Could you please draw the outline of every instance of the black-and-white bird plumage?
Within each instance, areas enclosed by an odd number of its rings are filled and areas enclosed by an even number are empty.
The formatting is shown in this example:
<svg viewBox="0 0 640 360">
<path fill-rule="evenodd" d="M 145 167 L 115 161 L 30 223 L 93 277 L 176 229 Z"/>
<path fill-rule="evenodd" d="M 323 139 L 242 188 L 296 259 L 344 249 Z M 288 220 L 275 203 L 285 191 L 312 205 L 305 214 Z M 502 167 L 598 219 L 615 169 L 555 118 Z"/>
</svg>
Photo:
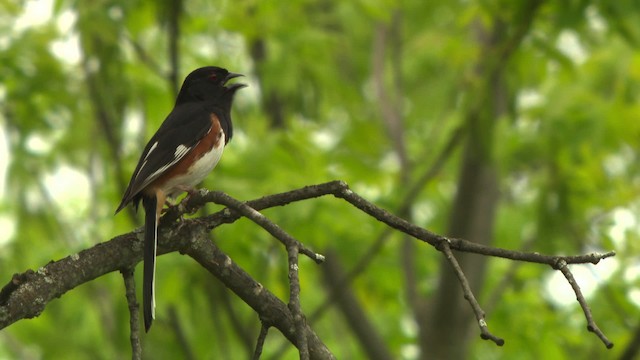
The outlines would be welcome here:
<svg viewBox="0 0 640 360">
<path fill-rule="evenodd" d="M 197 185 L 215 167 L 221 156 L 224 148 L 233 135 L 233 130 L 230 111 L 235 92 L 246 85 L 234 84 L 226 86 L 228 80 L 242 75 L 229 72 L 225 69 L 217 67 L 203 67 L 192 72 L 185 78 L 173 109 L 145 147 L 142 153 L 116 213 L 132 202 L 136 210 L 141 200 L 145 210 L 145 232 L 143 290 L 143 304 L 145 327 L 148 332 L 155 315 L 155 260 L 157 244 L 157 226 L 161 210 L 167 197 L 173 198 Z"/>
<path fill-rule="evenodd" d="M 218 117 L 225 139 L 225 146 L 233 136 L 233 130 L 230 112 L 233 96 L 237 90 L 245 86 L 244 84 L 233 84 L 229 86 L 224 86 L 227 81 L 242 75 L 228 72 L 224 69 L 216 67 L 204 67 L 196 70 L 189 74 L 183 83 L 175 104 L 174 108 L 144 148 L 135 170 L 116 213 L 126 206 L 132 200 L 136 209 L 140 200 L 141 190 L 158 178 L 168 169 L 180 161 L 211 129 L 211 122 L 210 117 L 212 113 Z M 215 78 L 211 78 L 211 74 L 215 74 Z"/>
</svg>

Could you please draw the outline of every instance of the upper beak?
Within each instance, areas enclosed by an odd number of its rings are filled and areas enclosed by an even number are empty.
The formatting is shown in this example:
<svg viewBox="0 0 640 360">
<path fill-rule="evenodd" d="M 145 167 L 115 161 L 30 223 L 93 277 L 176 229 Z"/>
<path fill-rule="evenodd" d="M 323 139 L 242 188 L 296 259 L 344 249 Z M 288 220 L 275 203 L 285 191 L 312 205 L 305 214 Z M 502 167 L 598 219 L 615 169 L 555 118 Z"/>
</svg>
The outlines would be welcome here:
<svg viewBox="0 0 640 360">
<path fill-rule="evenodd" d="M 224 82 L 225 83 L 230 80 L 234 78 L 240 77 L 245 75 L 237 73 L 230 73 L 225 77 Z"/>
</svg>

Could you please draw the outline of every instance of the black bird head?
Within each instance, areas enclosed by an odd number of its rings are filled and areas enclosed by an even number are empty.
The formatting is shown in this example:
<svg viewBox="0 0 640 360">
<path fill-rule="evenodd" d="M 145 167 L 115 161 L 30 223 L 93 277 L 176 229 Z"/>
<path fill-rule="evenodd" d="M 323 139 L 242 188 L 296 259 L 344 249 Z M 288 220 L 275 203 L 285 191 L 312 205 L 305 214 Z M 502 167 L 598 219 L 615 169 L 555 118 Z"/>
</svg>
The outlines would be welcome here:
<svg viewBox="0 0 640 360">
<path fill-rule="evenodd" d="M 176 100 L 176 105 L 183 103 L 194 101 L 213 101 L 218 102 L 222 101 L 223 107 L 228 103 L 230 109 L 230 105 L 234 93 L 239 89 L 246 86 L 245 84 L 231 84 L 229 87 L 225 86 L 228 81 L 239 76 L 243 76 L 242 74 L 232 73 L 223 68 L 212 66 L 207 66 L 192 71 L 185 79 Z"/>
<path fill-rule="evenodd" d="M 230 80 L 237 77 L 243 76 L 242 74 L 232 73 L 223 68 L 212 66 L 207 66 L 192 71 L 185 79 L 178 95 L 175 106 L 192 102 L 203 102 L 205 106 L 218 115 L 225 135 L 225 144 L 229 142 L 233 135 L 233 129 L 231 115 L 231 107 L 234 95 L 240 89 L 246 86 L 245 84 L 236 83 L 226 86 L 226 83 Z"/>
</svg>

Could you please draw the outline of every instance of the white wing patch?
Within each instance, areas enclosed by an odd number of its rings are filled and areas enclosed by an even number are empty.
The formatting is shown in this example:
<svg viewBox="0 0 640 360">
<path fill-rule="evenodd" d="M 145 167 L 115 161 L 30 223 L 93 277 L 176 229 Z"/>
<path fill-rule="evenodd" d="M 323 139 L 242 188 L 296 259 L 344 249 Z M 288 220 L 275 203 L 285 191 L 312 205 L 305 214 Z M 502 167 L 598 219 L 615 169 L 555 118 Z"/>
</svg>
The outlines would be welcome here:
<svg viewBox="0 0 640 360">
<path fill-rule="evenodd" d="M 143 162 L 137 174 L 141 173 L 142 169 L 144 168 L 147 163 L 147 160 L 154 149 L 156 149 L 158 145 L 158 141 L 156 141 L 151 147 L 147 153 L 143 160 Z"/>
<path fill-rule="evenodd" d="M 160 176 L 165 171 L 174 165 L 182 159 L 192 148 L 181 144 L 176 148 L 172 161 L 162 166 L 155 171 L 146 178 L 140 187 L 140 189 L 144 188 Z M 138 172 L 138 176 L 140 174 L 144 166 L 146 165 L 148 156 L 157 146 L 158 142 L 156 142 L 150 149 L 149 153 L 145 157 L 144 163 L 143 164 Z M 193 146 L 197 146 L 197 142 L 196 144 Z"/>
<path fill-rule="evenodd" d="M 174 155 L 174 159 L 179 159 L 183 157 L 191 148 L 180 144 L 176 149 Z"/>
<path fill-rule="evenodd" d="M 151 153 L 156 149 L 158 145 L 158 141 L 156 141 L 151 147 L 148 152 L 144 159 L 146 161 Z"/>
<path fill-rule="evenodd" d="M 177 147 L 172 161 L 164 165 L 150 175 L 145 182 L 147 184 L 154 180 L 161 174 L 166 170 L 175 164 L 180 160 L 190 151 L 192 147 L 188 147 L 181 144 Z M 197 142 L 196 145 L 197 147 Z"/>
<path fill-rule="evenodd" d="M 187 173 L 179 176 L 170 180 L 163 186 L 170 197 L 176 190 L 180 190 L 184 187 L 191 188 L 198 184 L 216 165 L 220 159 L 225 145 L 225 137 L 224 132 L 220 131 L 220 138 L 217 142 L 218 146 L 211 149 L 194 163 L 189 169 Z M 163 165 L 146 177 L 142 183 L 138 188 L 142 189 L 158 178 L 168 169 L 177 163 L 194 148 L 198 146 L 200 141 L 190 147 L 180 143 L 175 149 L 173 159 L 169 162 Z M 138 177 L 146 165 L 150 156 L 159 146 L 159 142 L 157 140 L 149 149 L 143 160 L 142 164 L 135 177 Z M 207 135 L 211 130 L 210 128 Z"/>
</svg>

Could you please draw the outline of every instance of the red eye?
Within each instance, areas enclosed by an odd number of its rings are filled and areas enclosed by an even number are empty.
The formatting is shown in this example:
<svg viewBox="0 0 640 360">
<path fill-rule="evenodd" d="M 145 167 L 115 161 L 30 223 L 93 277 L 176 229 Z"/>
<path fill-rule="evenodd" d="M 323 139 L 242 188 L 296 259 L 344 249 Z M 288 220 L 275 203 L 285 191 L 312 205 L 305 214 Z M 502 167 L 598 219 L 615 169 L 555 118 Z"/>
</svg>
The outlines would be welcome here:
<svg viewBox="0 0 640 360">
<path fill-rule="evenodd" d="M 217 79 L 217 75 L 215 73 L 211 73 L 213 74 L 210 74 L 209 79 L 211 80 L 215 80 Z"/>
</svg>

